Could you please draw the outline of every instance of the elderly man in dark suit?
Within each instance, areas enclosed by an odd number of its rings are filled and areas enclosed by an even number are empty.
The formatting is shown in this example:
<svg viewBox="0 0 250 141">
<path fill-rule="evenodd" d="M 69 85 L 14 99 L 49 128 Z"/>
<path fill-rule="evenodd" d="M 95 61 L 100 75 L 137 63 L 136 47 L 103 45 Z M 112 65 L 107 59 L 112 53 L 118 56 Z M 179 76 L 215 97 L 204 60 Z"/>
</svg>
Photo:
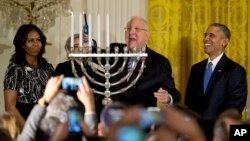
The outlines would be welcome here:
<svg viewBox="0 0 250 141">
<path fill-rule="evenodd" d="M 246 71 L 242 66 L 228 58 L 225 54 L 224 51 L 229 42 L 230 38 L 230 31 L 227 26 L 217 23 L 212 23 L 207 29 L 204 35 L 204 50 L 207 55 L 208 53 L 208 58 L 192 66 L 186 91 L 185 104 L 192 110 L 198 113 L 204 118 L 214 119 L 218 117 L 218 115 L 224 111 L 229 108 L 237 108 L 241 113 L 246 104 L 247 92 L 247 84 Z"/>
<path fill-rule="evenodd" d="M 172 104 L 180 100 L 180 94 L 175 86 L 174 80 L 172 76 L 172 71 L 170 63 L 168 59 L 152 50 L 148 48 L 146 44 L 149 38 L 149 34 L 147 22 L 143 18 L 139 17 L 132 17 L 128 22 L 125 31 L 125 37 L 126 45 L 128 48 L 129 52 L 141 52 L 142 49 L 145 49 L 148 56 L 146 59 L 143 73 L 135 85 L 127 91 L 125 93 L 111 96 L 114 101 L 118 101 L 125 104 L 125 105 L 130 106 L 136 104 L 141 104 L 146 107 L 153 106 L 157 106 L 157 101 L 166 105 L 168 104 Z M 139 61 L 134 60 L 136 65 L 134 73 L 130 77 L 127 81 L 125 85 L 130 84 L 135 78 L 137 76 L 138 70 L 141 64 L 141 60 Z"/>
</svg>

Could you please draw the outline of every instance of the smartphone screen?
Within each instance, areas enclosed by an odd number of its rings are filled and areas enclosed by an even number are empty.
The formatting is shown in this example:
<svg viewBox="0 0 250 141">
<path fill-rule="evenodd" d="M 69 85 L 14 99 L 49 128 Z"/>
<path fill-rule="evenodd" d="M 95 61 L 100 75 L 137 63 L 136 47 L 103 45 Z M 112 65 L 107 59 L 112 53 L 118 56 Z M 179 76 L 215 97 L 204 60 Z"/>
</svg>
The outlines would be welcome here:
<svg viewBox="0 0 250 141">
<path fill-rule="evenodd" d="M 160 110 L 151 108 L 147 108 L 149 109 L 142 109 L 140 112 L 141 118 L 139 124 L 142 128 L 149 128 L 153 125 L 159 125 L 163 122 L 164 118 L 163 116 L 164 116 L 162 112 Z"/>
<path fill-rule="evenodd" d="M 82 113 L 78 107 L 73 107 L 69 109 L 68 112 L 68 119 L 69 129 L 68 127 L 69 133 L 77 134 L 81 134 L 83 129 L 81 128 L 80 123 L 83 119 L 84 118 Z"/>
<path fill-rule="evenodd" d="M 72 92 L 76 92 L 78 90 L 79 86 L 79 84 L 83 83 L 82 82 L 81 78 L 69 77 L 65 77 L 62 81 L 61 88 L 68 91 Z"/>
<path fill-rule="evenodd" d="M 143 129 L 142 129 L 137 126 L 129 125 L 125 125 L 118 129 L 117 134 L 117 141 L 144 141 L 146 136 L 146 135 Z"/>
</svg>

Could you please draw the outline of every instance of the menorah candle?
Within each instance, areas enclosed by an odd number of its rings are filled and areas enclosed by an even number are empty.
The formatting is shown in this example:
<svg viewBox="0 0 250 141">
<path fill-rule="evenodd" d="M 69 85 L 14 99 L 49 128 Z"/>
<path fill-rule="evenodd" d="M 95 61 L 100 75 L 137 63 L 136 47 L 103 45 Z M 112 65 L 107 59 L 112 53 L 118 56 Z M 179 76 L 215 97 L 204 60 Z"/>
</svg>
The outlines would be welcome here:
<svg viewBox="0 0 250 141">
<path fill-rule="evenodd" d="M 91 27 L 92 23 L 91 15 L 90 13 L 88 17 L 89 25 L 89 31 L 88 40 L 89 48 L 93 47 L 92 46 L 92 33 L 91 35 L 92 29 L 92 25 Z"/>
<path fill-rule="evenodd" d="M 98 41 L 97 39 L 98 43 L 97 41 L 97 47 L 100 47 L 101 43 L 101 39 L 100 34 L 101 34 L 100 31 L 101 33 L 100 24 L 100 16 L 98 13 L 97 18 L 97 35 Z"/>
<path fill-rule="evenodd" d="M 85 13 L 83 12 L 84 13 L 80 13 L 79 18 L 79 44 L 80 50 L 82 50 L 83 44 L 83 30 L 82 25 L 83 27 L 83 22 L 82 17 L 83 19 L 82 15 Z"/>
<path fill-rule="evenodd" d="M 106 18 L 106 47 L 109 47 L 109 37 L 110 39 L 109 34 L 110 36 L 109 31 L 109 16 L 107 13 Z"/>
<path fill-rule="evenodd" d="M 70 46 L 73 50 L 74 44 L 74 15 L 72 11 L 68 11 L 71 13 L 70 19 L 71 21 L 71 25 L 70 28 L 71 26 L 70 31 Z"/>
</svg>

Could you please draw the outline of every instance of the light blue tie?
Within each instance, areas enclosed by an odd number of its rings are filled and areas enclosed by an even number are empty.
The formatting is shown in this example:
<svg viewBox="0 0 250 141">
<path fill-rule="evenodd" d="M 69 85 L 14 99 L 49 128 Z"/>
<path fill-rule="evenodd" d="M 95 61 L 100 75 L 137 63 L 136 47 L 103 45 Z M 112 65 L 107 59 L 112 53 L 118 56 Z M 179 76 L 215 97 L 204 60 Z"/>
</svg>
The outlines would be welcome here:
<svg viewBox="0 0 250 141">
<path fill-rule="evenodd" d="M 203 86 L 204 94 L 205 94 L 207 86 L 211 76 L 212 72 L 212 64 L 213 66 L 212 62 L 209 62 L 209 63 L 206 70 L 204 75 Z"/>
<path fill-rule="evenodd" d="M 133 63 L 133 59 L 131 58 L 129 58 L 128 61 L 128 69 L 129 71 L 132 67 Z"/>
</svg>

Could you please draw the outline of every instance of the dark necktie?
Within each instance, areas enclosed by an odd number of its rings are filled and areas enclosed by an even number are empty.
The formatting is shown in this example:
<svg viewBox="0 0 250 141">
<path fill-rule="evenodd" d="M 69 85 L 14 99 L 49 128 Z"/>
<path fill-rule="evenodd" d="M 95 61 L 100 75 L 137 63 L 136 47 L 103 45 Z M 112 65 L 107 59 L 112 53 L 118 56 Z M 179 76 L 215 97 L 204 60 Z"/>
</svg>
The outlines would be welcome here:
<svg viewBox="0 0 250 141">
<path fill-rule="evenodd" d="M 212 64 L 213 66 L 212 62 L 209 62 L 209 63 L 206 70 L 204 75 L 203 86 L 204 94 L 205 94 L 207 86 L 211 76 L 212 72 Z"/>
</svg>

